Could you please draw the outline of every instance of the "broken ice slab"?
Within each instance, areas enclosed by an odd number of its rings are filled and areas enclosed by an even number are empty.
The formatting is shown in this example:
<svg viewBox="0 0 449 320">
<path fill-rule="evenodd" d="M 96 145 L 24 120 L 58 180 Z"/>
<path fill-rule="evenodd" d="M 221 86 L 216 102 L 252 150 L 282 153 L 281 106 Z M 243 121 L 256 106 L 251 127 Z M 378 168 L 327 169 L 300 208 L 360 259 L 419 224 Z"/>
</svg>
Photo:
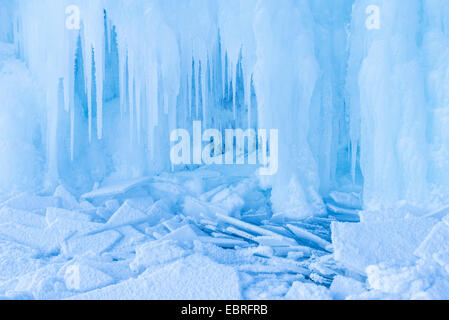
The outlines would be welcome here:
<svg viewBox="0 0 449 320">
<path fill-rule="evenodd" d="M 272 257 L 266 260 L 266 261 L 269 265 L 278 267 L 286 272 L 292 272 L 292 271 L 305 275 L 310 275 L 311 271 L 303 264 L 297 261 L 284 258 L 280 257 Z"/>
<path fill-rule="evenodd" d="M 10 207 L 4 207 L 0 209 L 0 224 L 13 223 L 27 226 L 37 228 L 46 228 L 47 224 L 44 217 L 40 215 L 21 210 L 9 208 Z"/>
<path fill-rule="evenodd" d="M 161 223 L 171 232 L 172 232 L 180 228 L 188 223 L 185 218 L 181 215 L 177 215 Z"/>
<path fill-rule="evenodd" d="M 155 226 L 150 226 L 150 225 L 146 223 L 136 226 L 136 229 L 140 231 L 145 233 L 145 234 L 154 238 L 155 239 L 160 239 L 166 235 L 170 233 L 170 230 L 166 228 L 163 224 L 159 224 Z"/>
<path fill-rule="evenodd" d="M 92 221 L 90 216 L 83 213 L 69 210 L 65 209 L 55 208 L 47 208 L 46 213 L 46 220 L 49 225 L 53 223 L 58 219 L 69 220 L 78 220 L 88 222 Z"/>
<path fill-rule="evenodd" d="M 206 202 L 210 201 L 210 200 L 213 196 L 221 191 L 226 188 L 226 185 L 220 185 L 220 186 L 212 190 L 202 194 L 199 198 L 199 200 Z"/>
<path fill-rule="evenodd" d="M 64 280 L 67 289 L 78 292 L 85 292 L 105 287 L 114 283 L 115 281 L 112 277 L 97 269 L 90 266 L 86 264 L 75 263 L 68 266 L 65 271 Z"/>
<path fill-rule="evenodd" d="M 298 265 L 288 264 L 281 264 L 277 265 L 258 263 L 252 263 L 250 264 L 242 264 L 236 267 L 238 270 L 242 272 L 256 273 L 277 274 L 288 273 L 292 273 L 301 274 L 307 276 L 310 274 L 310 271 L 305 268 Z M 271 257 L 266 261 L 270 261 Z"/>
<path fill-rule="evenodd" d="M 298 246 L 298 243 L 293 239 L 285 236 L 279 233 L 254 225 L 239 220 L 234 218 L 217 214 L 217 216 L 220 220 L 229 224 L 239 229 L 242 229 L 250 233 L 253 233 L 260 236 L 255 237 L 254 240 L 260 244 L 265 245 L 271 245 L 279 247 L 287 246 Z"/>
<path fill-rule="evenodd" d="M 242 214 L 241 219 L 245 221 L 246 222 L 254 224 L 258 224 L 262 223 L 262 221 L 269 219 L 270 215 L 269 210 L 265 207 L 261 207 L 256 211 L 252 209 Z"/>
<path fill-rule="evenodd" d="M 255 241 L 261 245 L 265 246 L 278 247 L 285 247 L 296 246 L 298 245 L 296 241 L 290 238 L 283 237 L 279 235 L 273 235 L 271 236 L 258 236 L 254 238 L 254 242 Z"/>
<path fill-rule="evenodd" d="M 128 202 L 125 202 L 112 216 L 105 225 L 105 228 L 115 228 L 120 226 L 138 224 L 145 222 L 148 218 L 147 214 L 146 214 L 139 210 L 134 208 L 135 207 L 130 206 Z"/>
<path fill-rule="evenodd" d="M 104 228 L 104 224 L 77 219 L 72 219 L 68 217 L 58 216 L 47 228 L 50 232 L 50 230 L 56 234 L 58 234 L 61 239 L 64 240 L 69 236 L 76 234 L 79 235 L 85 235 L 96 232 L 100 232 Z"/>
<path fill-rule="evenodd" d="M 390 263 L 407 263 L 417 259 L 413 253 L 416 249 L 427 236 L 437 221 L 425 218 L 407 218 L 380 222 L 364 223 L 344 223 L 334 222 L 332 225 L 332 241 L 334 248 L 334 254 L 335 260 L 354 270 L 363 274 L 367 266 L 379 264 L 383 262 Z"/>
<path fill-rule="evenodd" d="M 449 228 L 449 215 L 447 215 L 442 219 L 443 223 L 445 223 Z"/>
<path fill-rule="evenodd" d="M 120 239 L 120 244 L 125 245 L 129 245 L 131 249 L 136 249 L 132 246 L 135 246 L 137 244 L 141 243 L 146 240 L 148 240 L 148 236 L 131 226 L 124 226 L 117 229 L 115 230 L 117 231 L 123 236 L 121 240 Z"/>
<path fill-rule="evenodd" d="M 71 256 L 82 255 L 88 252 L 91 252 L 98 255 L 102 253 L 110 248 L 122 238 L 122 236 L 119 232 L 112 230 L 107 231 L 91 235 L 83 236 L 75 236 L 69 239 L 65 242 L 63 246 L 63 250 L 66 255 Z"/>
<path fill-rule="evenodd" d="M 149 197 L 139 197 L 127 199 L 125 202 L 126 203 L 132 207 L 142 211 L 143 212 L 147 212 L 154 204 L 154 199 L 148 196 Z"/>
<path fill-rule="evenodd" d="M 445 268 L 446 272 L 448 272 L 449 274 L 449 251 L 443 251 L 433 255 L 433 259 L 444 268 Z"/>
<path fill-rule="evenodd" d="M 163 199 L 158 201 L 151 206 L 151 207 L 146 213 L 148 217 L 145 221 L 150 227 L 155 226 L 163 221 L 168 220 L 174 217 L 172 213 L 171 202 L 168 200 Z"/>
<path fill-rule="evenodd" d="M 189 300 L 237 300 L 241 299 L 241 292 L 239 284 L 239 277 L 237 272 L 234 268 L 213 262 L 210 258 L 198 255 L 192 255 L 170 264 L 163 267 L 154 272 L 150 269 L 146 271 L 136 279 L 131 278 L 118 284 L 73 297 L 72 299 L 79 300 Z"/>
<path fill-rule="evenodd" d="M 14 278 L 36 270 L 43 266 L 46 262 L 40 259 L 36 259 L 36 250 L 27 246 L 22 245 L 16 242 L 4 240 L 0 240 L 0 295 L 1 292 L 2 283 Z"/>
<path fill-rule="evenodd" d="M 218 205 L 209 203 L 210 202 L 204 202 L 190 196 L 186 196 L 184 200 L 182 207 L 183 207 L 183 213 L 187 216 L 191 217 L 199 221 L 205 218 L 210 218 L 214 217 L 217 213 L 225 215 L 229 213 L 224 209 Z"/>
<path fill-rule="evenodd" d="M 328 277 L 318 273 L 314 272 L 312 272 L 309 277 L 314 283 L 328 287 L 331 285 L 332 281 L 332 277 Z"/>
<path fill-rule="evenodd" d="M 316 236 L 320 237 L 320 238 L 330 242 L 331 235 L 330 234 L 330 230 L 331 220 L 329 220 L 329 223 L 327 227 L 321 225 L 306 223 L 303 221 L 292 222 L 293 225 L 300 228 L 312 233 Z"/>
<path fill-rule="evenodd" d="M 192 242 L 196 240 L 200 237 L 202 236 L 206 236 L 206 234 L 204 233 L 196 227 L 192 225 L 185 225 L 180 228 L 174 231 L 169 233 L 161 238 L 162 242 L 164 240 L 172 240 L 182 242 Z"/>
<path fill-rule="evenodd" d="M 209 237 L 203 236 L 205 237 L 199 237 L 198 240 L 204 242 L 216 245 L 216 246 L 224 248 L 247 247 L 249 246 L 248 242 L 242 240 L 229 238 L 223 238 Z"/>
<path fill-rule="evenodd" d="M 217 218 L 223 222 L 232 225 L 236 227 L 250 232 L 253 233 L 266 236 L 282 236 L 279 234 L 274 232 L 260 227 L 243 221 L 239 220 L 235 218 L 220 214 L 216 214 Z"/>
<path fill-rule="evenodd" d="M 353 210 L 339 207 L 328 203 L 326 205 L 329 212 L 329 215 L 341 222 L 360 222 L 360 217 L 357 210 Z"/>
<path fill-rule="evenodd" d="M 296 250 L 292 250 L 288 251 L 281 256 L 285 256 L 287 259 L 294 260 L 299 260 L 310 257 L 311 255 L 311 251 L 308 247 L 307 249 L 309 250 L 303 250 L 306 249 L 305 247 L 301 248 L 301 247 Z"/>
<path fill-rule="evenodd" d="M 63 239 L 59 233 L 55 232 L 50 228 L 44 229 L 40 229 L 14 223 L 9 223 L 0 225 L 0 238 L 13 241 L 26 246 L 39 250 L 43 254 L 50 254 L 55 252 L 59 250 L 60 243 Z"/>
<path fill-rule="evenodd" d="M 224 230 L 230 234 L 252 241 L 255 241 L 255 236 L 252 235 L 248 233 L 233 227 L 229 227 Z"/>
<path fill-rule="evenodd" d="M 29 272 L 11 280 L 3 283 L 0 286 L 0 292 L 4 292 L 8 297 L 24 297 L 31 300 L 36 299 L 44 300 L 53 299 L 60 299 L 65 296 L 61 295 L 65 292 L 65 288 L 58 287 L 62 290 L 56 290 L 55 284 L 58 284 L 56 277 L 59 270 L 64 264 L 56 262 L 46 265 L 41 268 Z M 60 284 L 65 287 L 61 282 Z"/>
<path fill-rule="evenodd" d="M 354 279 L 339 275 L 334 278 L 332 283 L 330 289 L 333 299 L 340 300 L 344 300 L 349 297 L 354 296 L 360 295 L 362 293 L 366 290 L 364 283 L 358 281 Z"/>
<path fill-rule="evenodd" d="M 180 195 L 185 195 L 186 191 L 181 185 L 170 182 L 160 181 L 153 181 L 152 183 L 148 184 L 148 187 L 151 195 L 156 199 L 163 199 L 168 197 L 173 199 L 177 199 Z M 156 177 L 155 180 L 157 179 Z"/>
<path fill-rule="evenodd" d="M 284 236 L 288 238 L 292 238 L 292 234 L 282 226 L 277 225 L 269 224 L 265 222 L 265 223 L 260 226 L 264 228 L 264 229 L 272 231 L 276 234 L 278 234 Z"/>
<path fill-rule="evenodd" d="M 154 267 L 169 263 L 184 257 L 188 255 L 188 251 L 187 251 L 179 246 L 173 241 L 156 241 L 152 242 L 149 242 L 137 247 L 135 256 L 134 260 L 130 263 L 130 267 L 132 271 L 139 273 L 150 267 Z"/>
<path fill-rule="evenodd" d="M 113 199 L 105 202 L 104 205 L 108 210 L 113 212 L 117 211 L 120 207 L 120 204 L 118 200 L 117 199 Z"/>
<path fill-rule="evenodd" d="M 304 241 L 307 243 L 310 243 L 319 247 L 320 248 L 332 253 L 333 249 L 332 244 L 327 241 L 308 231 L 295 225 L 290 224 L 286 226 L 288 227 L 288 228 L 299 240 Z"/>
<path fill-rule="evenodd" d="M 436 224 L 431 231 L 418 247 L 415 252 L 417 256 L 423 259 L 429 260 L 433 259 L 435 254 L 449 252 L 449 228 L 447 224 L 443 222 Z"/>
<path fill-rule="evenodd" d="M 314 271 L 327 277 L 331 277 L 338 273 L 337 269 L 338 269 L 334 260 L 333 255 L 329 254 L 315 259 L 309 264 L 309 269 Z"/>
<path fill-rule="evenodd" d="M 214 232 L 210 233 L 211 236 L 217 238 L 222 238 L 235 239 L 242 240 L 242 238 L 238 237 L 237 237 L 234 235 L 226 233 L 224 233 L 217 231 L 218 232 Z"/>
<path fill-rule="evenodd" d="M 92 217 L 101 217 L 97 214 L 97 210 L 98 208 L 94 206 L 89 202 L 84 200 L 80 202 L 80 211 Z"/>
<path fill-rule="evenodd" d="M 61 202 L 60 198 L 54 197 L 44 197 L 26 194 L 22 194 L 6 201 L 2 205 L 10 208 L 27 211 L 37 211 L 44 210 L 49 207 L 61 207 Z"/>
<path fill-rule="evenodd" d="M 135 179 L 107 186 L 102 187 L 98 189 L 82 195 L 81 198 L 91 200 L 100 198 L 101 199 L 106 199 L 111 198 L 118 195 L 122 195 L 127 192 L 135 188 L 138 188 L 144 186 L 153 180 L 147 176 L 146 178 Z"/>
<path fill-rule="evenodd" d="M 426 217 L 438 219 L 441 219 L 448 216 L 449 214 L 449 206 L 447 206 L 434 211 L 424 216 Z"/>
<path fill-rule="evenodd" d="M 61 203 L 63 208 L 67 209 L 72 210 L 77 210 L 81 209 L 80 205 L 74 196 L 61 185 L 56 188 L 56 189 L 53 195 L 55 197 L 57 197 L 61 199 Z"/>
<path fill-rule="evenodd" d="M 99 207 L 95 209 L 95 216 L 101 219 L 103 223 L 104 222 L 107 221 L 110 219 L 114 212 L 104 207 Z"/>
</svg>

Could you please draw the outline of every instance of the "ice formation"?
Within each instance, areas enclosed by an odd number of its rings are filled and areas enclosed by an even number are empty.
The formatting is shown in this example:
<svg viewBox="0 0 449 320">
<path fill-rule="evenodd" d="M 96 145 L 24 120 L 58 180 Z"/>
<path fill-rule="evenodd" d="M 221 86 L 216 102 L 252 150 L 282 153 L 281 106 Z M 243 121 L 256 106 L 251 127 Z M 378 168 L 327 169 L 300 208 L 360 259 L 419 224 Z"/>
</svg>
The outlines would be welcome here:
<svg viewBox="0 0 449 320">
<path fill-rule="evenodd" d="M 449 240 L 449 140 L 446 135 L 449 116 L 448 101 L 449 3 L 441 0 L 369 0 L 0 0 L 0 287 L 0 296 L 19 299 L 172 298 L 248 299 L 449 298 L 449 249 L 444 243 Z M 279 130 L 278 171 L 274 176 L 260 176 L 254 165 L 201 165 L 193 159 L 192 165 L 174 165 L 170 160 L 171 134 L 175 129 L 196 130 L 216 129 L 224 134 L 227 129 L 254 129 Z M 236 151 L 235 158 L 252 155 L 256 144 Z M 223 153 L 227 156 L 235 141 L 225 141 Z M 257 146 L 274 153 L 259 140 Z M 170 281 L 179 272 L 185 276 Z"/>
</svg>

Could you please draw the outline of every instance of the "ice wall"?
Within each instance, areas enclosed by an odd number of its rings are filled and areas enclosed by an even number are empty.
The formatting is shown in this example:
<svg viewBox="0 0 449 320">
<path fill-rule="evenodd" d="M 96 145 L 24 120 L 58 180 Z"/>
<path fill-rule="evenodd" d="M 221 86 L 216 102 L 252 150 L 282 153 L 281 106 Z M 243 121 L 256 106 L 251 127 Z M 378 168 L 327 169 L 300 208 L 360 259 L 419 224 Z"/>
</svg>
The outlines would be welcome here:
<svg viewBox="0 0 449 320">
<path fill-rule="evenodd" d="M 424 75 L 420 60 L 417 40 L 419 28 L 419 13 L 421 1 L 411 1 L 405 6 L 399 1 L 376 1 L 381 14 L 380 29 L 369 29 L 366 24 L 367 16 L 363 14 L 372 1 L 357 1 L 354 7 L 353 17 L 351 51 L 352 58 L 362 61 L 354 74 L 351 69 L 349 85 L 357 84 L 350 90 L 351 108 L 361 108 L 356 111 L 358 124 L 353 123 L 353 138 L 358 139 L 356 129 L 360 130 L 361 165 L 365 182 L 364 187 L 365 204 L 370 205 L 391 203 L 404 199 L 417 204 L 426 199 L 427 186 L 426 175 L 428 166 L 426 139 L 426 104 L 423 79 Z"/>
<path fill-rule="evenodd" d="M 400 1 L 361 1 L 355 1 L 351 28 L 349 66 L 346 85 L 349 114 L 351 120 L 350 133 L 352 145 L 358 147 L 353 150 L 353 164 L 357 163 L 357 150 L 360 150 L 360 164 L 364 179 L 364 201 L 366 207 L 390 205 L 402 199 L 420 208 L 435 205 L 447 198 L 447 129 L 446 82 L 447 65 L 445 61 L 447 56 L 447 4 L 443 1 L 426 0 L 408 1 L 406 6 Z M 368 13 L 367 8 L 371 5 L 377 5 L 380 13 L 380 28 L 370 28 L 367 24 Z"/>
<path fill-rule="evenodd" d="M 325 211 L 319 193 L 320 183 L 317 161 L 323 149 L 331 148 L 332 133 L 327 134 L 328 144 L 312 152 L 308 142 L 310 121 L 316 126 L 321 120 L 310 112 L 318 102 L 316 88 L 320 80 L 319 59 L 325 59 L 331 50 L 317 57 L 313 31 L 315 24 L 309 1 L 208 1 L 204 0 L 178 1 L 60 1 L 56 4 L 51 1 L 19 0 L 16 39 L 20 53 L 44 88 L 47 102 L 45 143 L 48 182 L 69 178 L 83 187 L 97 181 L 135 177 L 170 170 L 168 132 L 178 127 L 191 129 L 193 119 L 202 121 L 203 127 L 224 130 L 230 128 L 253 128 L 280 129 L 280 174 L 263 182 L 273 187 L 273 203 L 275 211 L 283 216 L 300 217 Z M 338 166 L 325 161 L 323 176 L 331 177 Z M 75 25 L 77 13 L 80 19 L 79 28 L 70 28 L 67 23 Z M 330 108 L 333 100 L 328 98 L 326 107 Z M 328 159 L 337 153 L 325 153 Z M 327 85 L 333 87 L 332 80 L 327 79 Z M 331 119 L 325 126 L 333 126 Z M 327 177 L 326 188 L 331 184 Z M 332 25 L 322 26 L 331 29 Z"/>
<path fill-rule="evenodd" d="M 0 24 L 0 41 L 16 42 L 17 50 L 45 91 L 47 109 L 43 115 L 46 180 L 50 185 L 61 179 L 73 182 L 79 189 L 90 189 L 93 183 L 150 175 L 173 169 L 169 160 L 169 133 L 175 128 L 192 129 L 192 121 L 201 121 L 204 128 L 262 128 L 279 130 L 279 170 L 276 176 L 261 179 L 261 183 L 271 188 L 274 214 L 282 217 L 297 218 L 326 212 L 322 201 L 333 190 L 353 191 L 363 187 L 365 207 L 390 205 L 402 200 L 419 207 L 428 207 L 444 201 L 448 194 L 449 141 L 445 134 L 448 121 L 446 80 L 449 68 L 446 61 L 449 36 L 447 5 L 444 0 L 410 0 L 405 7 L 401 0 L 312 0 L 213 0 L 124 0 L 120 1 L 82 0 L 3 0 L 0 15 L 9 17 Z M 379 11 L 380 25 L 374 29 L 366 25 L 374 5 Z M 79 28 L 73 28 L 79 12 Z"/>
<path fill-rule="evenodd" d="M 312 97 L 320 69 L 315 57 L 314 49 L 315 43 L 310 31 L 313 27 L 313 21 L 309 6 L 306 1 L 283 1 L 281 6 L 278 1 L 259 1 L 254 26 L 257 50 L 257 61 L 255 69 L 255 79 L 260 115 L 260 127 L 279 128 L 279 134 L 282 140 L 279 149 L 279 172 L 273 179 L 273 188 L 272 198 L 274 211 L 289 217 L 298 217 L 323 212 L 323 207 L 317 192 L 319 181 L 317 174 L 317 168 L 307 141 L 307 135 L 309 128 L 309 118 Z"/>
<path fill-rule="evenodd" d="M 423 10 L 422 19 L 423 27 L 420 36 L 423 60 L 422 64 L 425 71 L 424 82 L 426 99 L 427 123 L 427 134 L 429 146 L 429 167 L 428 178 L 432 183 L 432 188 L 438 190 L 441 199 L 447 197 L 449 178 L 448 172 L 449 164 L 449 142 L 447 133 L 449 122 L 449 63 L 447 58 L 449 53 L 449 3 L 437 0 L 428 0 L 423 3 Z"/>
</svg>

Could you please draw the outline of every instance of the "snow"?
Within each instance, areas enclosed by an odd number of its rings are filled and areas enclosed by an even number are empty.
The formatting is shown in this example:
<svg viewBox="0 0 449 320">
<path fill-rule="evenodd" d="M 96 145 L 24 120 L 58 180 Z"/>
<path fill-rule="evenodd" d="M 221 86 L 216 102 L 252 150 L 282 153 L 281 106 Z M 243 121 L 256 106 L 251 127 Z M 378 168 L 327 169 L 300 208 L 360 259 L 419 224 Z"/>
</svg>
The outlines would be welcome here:
<svg viewBox="0 0 449 320">
<path fill-rule="evenodd" d="M 46 213 L 46 221 L 48 225 L 50 225 L 59 219 L 62 220 L 77 220 L 84 221 L 88 222 L 91 221 L 91 217 L 88 215 L 81 212 L 74 211 L 58 208 L 47 208 Z"/>
<path fill-rule="evenodd" d="M 292 286 L 285 296 L 286 299 L 291 300 L 332 300 L 331 295 L 328 289 L 308 283 L 294 282 Z"/>
<path fill-rule="evenodd" d="M 421 244 L 416 250 L 415 253 L 419 258 L 431 260 L 435 254 L 449 252 L 448 238 L 449 240 L 449 227 L 444 223 L 439 223 L 434 227 Z"/>
<path fill-rule="evenodd" d="M 54 197 L 58 197 L 60 198 L 62 202 L 62 206 L 67 209 L 72 210 L 80 209 L 80 205 L 76 199 L 69 191 L 64 188 L 65 187 L 61 185 L 56 188 L 56 189 L 53 195 Z"/>
<path fill-rule="evenodd" d="M 26 194 L 21 195 L 17 196 L 6 201 L 1 205 L 15 209 L 34 212 L 37 211 L 44 210 L 49 207 L 60 207 L 60 199 L 55 197 L 44 196 L 38 196 Z"/>
<path fill-rule="evenodd" d="M 338 276 L 334 278 L 334 279 L 330 288 L 330 291 L 332 295 L 333 299 L 340 300 L 345 300 L 345 299 L 357 296 L 363 293 L 366 289 L 364 284 L 353 279 L 342 276 Z"/>
<path fill-rule="evenodd" d="M 228 212 L 227 199 L 238 190 L 243 203 L 241 207 L 247 210 L 266 208 L 268 195 L 258 188 L 251 170 L 247 171 L 242 182 L 235 184 L 235 178 L 223 176 L 219 167 L 207 173 L 201 192 L 191 193 L 191 186 L 184 184 L 203 172 L 201 168 L 195 171 L 166 174 L 164 179 L 177 189 L 182 190 L 181 194 L 172 194 L 172 198 L 155 193 L 143 198 L 140 188 L 123 190 L 123 194 L 96 197 L 91 203 L 84 201 L 75 209 L 69 209 L 63 198 L 79 201 L 75 196 L 70 197 L 58 186 L 58 202 L 48 201 L 53 197 L 41 196 L 34 198 L 28 212 L 3 206 L 0 210 L 0 237 L 5 249 L 10 248 L 12 254 L 2 253 L 0 263 L 6 277 L 0 285 L 0 295 L 11 298 L 36 299 L 118 299 L 203 298 L 232 299 L 249 298 L 262 299 L 266 297 L 284 298 L 295 281 L 304 281 L 329 286 L 338 267 L 331 263 L 324 266 L 320 261 L 321 257 L 331 256 L 331 252 L 324 250 L 318 244 L 324 245 L 330 237 L 330 220 L 326 218 L 307 220 L 296 225 L 304 231 L 301 239 L 291 231 L 293 224 L 286 225 L 269 220 L 269 211 L 264 213 L 268 219 L 252 223 L 241 220 L 237 211 L 223 215 L 212 212 L 207 218 L 182 214 L 185 198 L 211 203 Z M 111 212 L 108 220 L 100 217 L 98 212 Z M 272 281 L 268 280 L 269 275 L 277 275 Z M 272 288 L 273 292 L 264 292 L 264 288 Z M 13 262 L 13 255 L 19 259 Z M 4 203 L 14 203 L 7 199 Z"/>
<path fill-rule="evenodd" d="M 142 245 L 136 249 L 136 255 L 135 259 L 131 262 L 130 266 L 132 270 L 136 272 L 144 270 L 150 267 L 154 267 L 158 266 L 174 261 L 187 255 L 189 252 L 182 248 L 174 241 L 166 240 L 168 241 L 160 241 L 147 243 Z"/>
<path fill-rule="evenodd" d="M 0 225 L 10 223 L 22 224 L 30 227 L 41 228 L 45 228 L 47 225 L 45 218 L 37 214 L 31 213 L 24 211 L 13 209 L 7 207 L 3 207 L 0 211 Z"/>
<path fill-rule="evenodd" d="M 332 224 L 332 242 L 334 247 L 335 259 L 339 262 L 364 274 L 366 268 L 371 265 L 377 265 L 381 263 L 386 262 L 393 264 L 398 263 L 410 262 L 415 260 L 414 252 L 432 229 L 436 222 L 435 220 L 423 218 L 411 218 L 407 219 L 388 220 L 381 222 L 362 223 L 356 224 L 336 222 Z"/>
</svg>

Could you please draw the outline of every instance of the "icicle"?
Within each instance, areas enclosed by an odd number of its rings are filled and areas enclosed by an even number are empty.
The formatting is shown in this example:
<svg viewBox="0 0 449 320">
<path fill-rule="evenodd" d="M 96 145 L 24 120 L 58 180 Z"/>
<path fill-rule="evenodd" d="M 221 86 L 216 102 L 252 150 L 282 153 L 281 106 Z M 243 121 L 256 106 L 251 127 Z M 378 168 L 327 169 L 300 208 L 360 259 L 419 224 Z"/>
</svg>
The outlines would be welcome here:
<svg viewBox="0 0 449 320">
<path fill-rule="evenodd" d="M 128 66 L 128 56 L 127 51 L 124 47 L 120 45 L 119 48 L 119 85 L 120 105 L 120 109 L 121 119 L 123 119 L 126 111 L 127 83 L 128 69 L 127 64 Z"/>
<path fill-rule="evenodd" d="M 237 64 L 232 63 L 231 65 L 235 67 L 230 70 L 234 71 L 232 72 L 233 76 L 233 84 L 232 91 L 233 107 L 234 116 L 234 120 L 235 122 L 237 118 L 236 101 L 237 81 L 237 72 L 238 72 L 237 68 Z"/>
<path fill-rule="evenodd" d="M 135 104 L 134 101 L 135 93 L 134 88 L 135 90 L 134 81 L 134 67 L 132 62 L 132 58 L 128 62 L 128 88 L 129 110 L 129 129 L 130 141 L 132 145 L 134 141 L 133 136 L 134 138 L 134 108 Z"/>
<path fill-rule="evenodd" d="M 136 116 L 136 121 L 137 125 L 136 127 L 137 139 L 137 143 L 140 144 L 141 140 L 141 93 L 142 95 L 141 88 L 141 83 L 140 79 L 138 79 L 140 80 L 135 82 L 135 96 Z"/>
<path fill-rule="evenodd" d="M 207 80 L 207 75 L 205 71 L 203 66 L 202 65 L 201 72 L 201 76 L 202 82 L 201 80 L 201 85 L 202 91 L 201 89 L 202 97 L 202 114 L 203 128 L 207 128 L 208 122 L 207 123 L 206 113 L 208 101 L 207 86 L 206 84 Z"/>
<path fill-rule="evenodd" d="M 74 160 L 74 153 L 75 135 L 75 112 L 74 107 L 71 107 L 70 114 L 70 158 L 73 163 Z"/>
</svg>

